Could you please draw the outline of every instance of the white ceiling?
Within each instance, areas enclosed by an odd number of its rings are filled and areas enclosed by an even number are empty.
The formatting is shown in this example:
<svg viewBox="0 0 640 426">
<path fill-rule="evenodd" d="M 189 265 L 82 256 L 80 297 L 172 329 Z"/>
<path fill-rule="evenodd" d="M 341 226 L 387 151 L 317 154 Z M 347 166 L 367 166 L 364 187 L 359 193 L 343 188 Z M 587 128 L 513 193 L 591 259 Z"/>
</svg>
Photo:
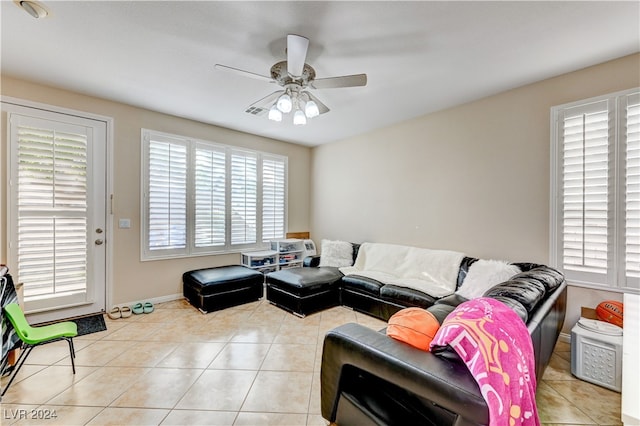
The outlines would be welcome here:
<svg viewBox="0 0 640 426">
<path fill-rule="evenodd" d="M 348 137 L 513 88 L 640 51 L 640 1 L 456 2 L 265 2 L 181 1 L 177 2 L 105 1 L 43 1 L 51 16 L 36 20 L 9 0 L 0 1 L 1 28 L 1 70 L 3 74 L 263 136 L 313 146 Z M 276 85 L 213 69 L 218 63 L 268 76 L 271 65 L 286 58 L 284 51 L 288 32 L 310 38 L 307 62 L 314 67 L 319 78 L 367 72 L 367 87 L 314 90 L 314 94 L 332 111 L 295 128 L 290 118 L 278 123 L 244 113 L 248 105 L 276 90 Z"/>
</svg>

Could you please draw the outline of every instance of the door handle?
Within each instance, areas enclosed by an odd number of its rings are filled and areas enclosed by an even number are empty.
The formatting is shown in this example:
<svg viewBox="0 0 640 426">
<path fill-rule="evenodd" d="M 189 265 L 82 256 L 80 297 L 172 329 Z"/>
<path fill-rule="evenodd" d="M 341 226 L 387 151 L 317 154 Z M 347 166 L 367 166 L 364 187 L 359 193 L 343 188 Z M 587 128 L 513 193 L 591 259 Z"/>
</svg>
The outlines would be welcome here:
<svg viewBox="0 0 640 426">
<path fill-rule="evenodd" d="M 95 242 L 96 245 L 101 245 L 105 242 L 101 239 L 96 239 Z"/>
</svg>

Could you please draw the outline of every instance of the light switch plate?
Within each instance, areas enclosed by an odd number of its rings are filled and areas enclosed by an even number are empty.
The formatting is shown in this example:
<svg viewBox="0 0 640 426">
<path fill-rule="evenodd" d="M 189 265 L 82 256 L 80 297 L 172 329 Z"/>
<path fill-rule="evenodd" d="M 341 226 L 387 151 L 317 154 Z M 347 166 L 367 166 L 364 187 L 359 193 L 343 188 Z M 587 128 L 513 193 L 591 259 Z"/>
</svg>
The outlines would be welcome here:
<svg viewBox="0 0 640 426">
<path fill-rule="evenodd" d="M 131 223 L 130 219 L 119 219 L 119 228 L 124 229 L 128 229 L 131 227 Z"/>
</svg>

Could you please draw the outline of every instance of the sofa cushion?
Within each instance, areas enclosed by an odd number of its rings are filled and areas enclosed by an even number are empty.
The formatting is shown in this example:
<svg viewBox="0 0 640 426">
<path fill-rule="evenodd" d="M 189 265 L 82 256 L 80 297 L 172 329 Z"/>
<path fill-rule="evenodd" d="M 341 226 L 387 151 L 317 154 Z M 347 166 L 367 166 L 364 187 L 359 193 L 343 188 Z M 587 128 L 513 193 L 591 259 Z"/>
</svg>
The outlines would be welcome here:
<svg viewBox="0 0 640 426">
<path fill-rule="evenodd" d="M 518 280 L 522 279 L 529 280 L 534 280 L 539 282 L 544 285 L 544 286 L 548 294 L 552 292 L 564 281 L 564 276 L 557 270 L 544 265 L 541 265 L 534 268 L 516 275 L 511 278 L 513 280 Z"/>
<path fill-rule="evenodd" d="M 380 290 L 385 284 L 373 279 L 357 275 L 351 275 L 342 277 L 342 286 L 344 289 L 348 289 L 355 292 L 371 294 L 377 297 L 381 296 L 380 295 Z"/>
<path fill-rule="evenodd" d="M 512 299 L 520 303 L 526 310 L 529 315 L 544 297 L 546 293 L 544 285 L 538 281 L 522 278 L 516 280 L 510 280 L 495 286 L 487 291 L 483 296 L 498 299 L 501 297 Z"/>
<path fill-rule="evenodd" d="M 461 287 L 455 292 L 468 299 L 472 299 L 480 297 L 489 289 L 495 285 L 505 281 L 517 274 L 521 272 L 520 268 L 504 261 L 488 260 L 481 259 L 471 265 L 466 277 L 463 282 Z"/>
<path fill-rule="evenodd" d="M 344 241 L 335 241 L 323 239 L 321 245 L 321 251 L 320 266 L 341 267 L 353 265 L 353 247 L 351 243 Z"/>
<path fill-rule="evenodd" d="M 268 285 L 284 290 L 297 296 L 305 296 L 316 293 L 320 290 L 327 289 L 331 287 L 337 286 L 342 275 L 337 268 L 327 267 L 319 267 L 317 268 L 289 268 L 270 273 L 266 275 L 266 281 Z"/>
<path fill-rule="evenodd" d="M 388 284 L 380 288 L 380 296 L 383 300 L 392 301 L 403 305 L 420 307 L 425 308 L 435 304 L 436 299 L 420 291 L 404 287 L 401 287 Z"/>
</svg>

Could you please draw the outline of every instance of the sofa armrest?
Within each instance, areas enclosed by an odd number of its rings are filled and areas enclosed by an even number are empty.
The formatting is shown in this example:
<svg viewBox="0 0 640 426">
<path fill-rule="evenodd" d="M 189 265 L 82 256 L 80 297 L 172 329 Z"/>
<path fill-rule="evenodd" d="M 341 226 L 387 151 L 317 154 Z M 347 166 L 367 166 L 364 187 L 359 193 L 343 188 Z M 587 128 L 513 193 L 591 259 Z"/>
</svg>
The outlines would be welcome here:
<svg viewBox="0 0 640 426">
<path fill-rule="evenodd" d="M 303 259 L 303 267 L 318 267 L 320 263 L 320 261 L 321 255 L 315 255 L 311 256 L 308 256 Z"/>
<path fill-rule="evenodd" d="M 349 374 L 356 372 L 364 372 L 402 388 L 420 398 L 437 405 L 459 416 L 456 421 L 455 425 L 488 424 L 488 409 L 477 384 L 465 365 L 461 363 L 442 358 L 392 339 L 384 334 L 358 324 L 350 323 L 329 331 L 324 340 L 321 373 L 321 409 L 323 417 L 333 422 L 335 420 L 343 384 L 349 381 Z"/>
</svg>

